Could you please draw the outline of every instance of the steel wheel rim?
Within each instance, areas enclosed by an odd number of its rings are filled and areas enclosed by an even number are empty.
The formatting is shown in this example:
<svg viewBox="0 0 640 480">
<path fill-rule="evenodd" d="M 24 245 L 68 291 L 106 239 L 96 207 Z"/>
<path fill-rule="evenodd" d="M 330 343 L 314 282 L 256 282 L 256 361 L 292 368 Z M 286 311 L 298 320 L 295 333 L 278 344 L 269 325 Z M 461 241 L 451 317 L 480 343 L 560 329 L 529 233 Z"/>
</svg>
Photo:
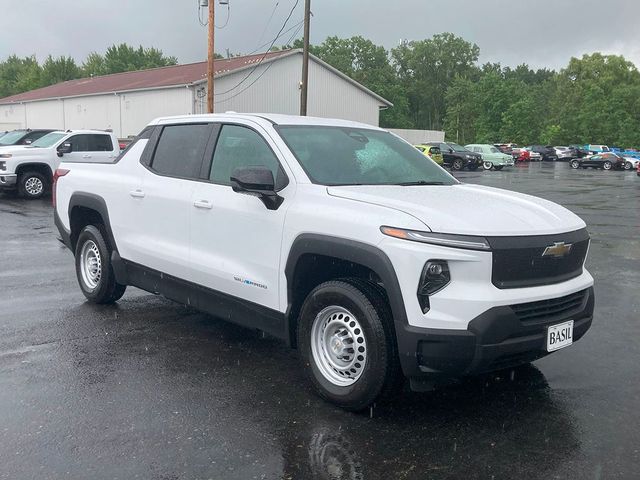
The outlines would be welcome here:
<svg viewBox="0 0 640 480">
<path fill-rule="evenodd" d="M 25 183 L 25 190 L 28 194 L 33 195 L 37 195 L 41 194 L 44 188 L 44 184 L 43 184 L 42 180 L 36 177 L 29 177 Z"/>
<path fill-rule="evenodd" d="M 357 318 L 345 308 L 338 306 L 329 306 L 320 311 L 314 320 L 311 331 L 311 346 L 313 361 L 324 378 L 334 385 L 339 386 L 349 386 L 355 383 L 363 373 L 367 360 L 367 345 L 362 327 Z"/>
<path fill-rule="evenodd" d="M 83 245 L 80 256 L 80 267 L 82 279 L 85 285 L 92 290 L 96 288 L 100 282 L 102 273 L 101 256 L 98 248 L 95 242 L 91 240 L 87 240 Z"/>
</svg>

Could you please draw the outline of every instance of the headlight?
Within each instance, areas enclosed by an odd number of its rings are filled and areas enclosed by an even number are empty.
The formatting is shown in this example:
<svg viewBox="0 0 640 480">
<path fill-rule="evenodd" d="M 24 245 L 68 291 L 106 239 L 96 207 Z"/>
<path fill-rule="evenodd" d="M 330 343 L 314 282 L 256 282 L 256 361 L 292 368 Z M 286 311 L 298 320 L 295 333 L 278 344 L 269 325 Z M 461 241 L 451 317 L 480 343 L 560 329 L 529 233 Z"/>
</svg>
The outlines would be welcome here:
<svg viewBox="0 0 640 480">
<path fill-rule="evenodd" d="M 472 155 L 465 155 L 466 159 L 473 159 L 476 158 Z"/>
<path fill-rule="evenodd" d="M 407 240 L 436 245 L 454 248 L 489 251 L 490 247 L 489 242 L 483 237 L 477 236 L 457 235 L 417 231 L 396 228 L 385 226 L 379 228 L 384 235 Z"/>
<path fill-rule="evenodd" d="M 11 158 L 12 156 L 12 154 L 8 153 L 4 153 L 6 154 L 0 154 L 0 158 Z"/>
</svg>

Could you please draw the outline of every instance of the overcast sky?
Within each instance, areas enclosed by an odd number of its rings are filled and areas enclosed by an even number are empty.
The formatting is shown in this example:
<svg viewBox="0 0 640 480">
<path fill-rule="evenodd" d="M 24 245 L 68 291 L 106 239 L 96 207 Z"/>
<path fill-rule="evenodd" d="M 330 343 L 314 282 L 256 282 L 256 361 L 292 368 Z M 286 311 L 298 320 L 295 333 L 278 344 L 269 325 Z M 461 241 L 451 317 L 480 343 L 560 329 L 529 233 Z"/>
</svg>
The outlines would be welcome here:
<svg viewBox="0 0 640 480">
<path fill-rule="evenodd" d="M 562 68 L 572 57 L 595 51 L 620 54 L 640 65 L 640 0 L 312 0 L 313 18 L 311 40 L 317 44 L 330 35 L 345 37 L 360 35 L 388 48 L 396 46 L 401 39 L 415 40 L 427 38 L 436 33 L 450 31 L 480 46 L 482 62 L 490 61 L 512 66 L 524 62 L 534 67 Z M 0 59 L 14 53 L 21 56 L 35 54 L 40 61 L 50 53 L 55 56 L 70 55 L 80 63 L 92 51 L 102 52 L 113 43 L 125 42 L 136 45 L 155 46 L 184 63 L 204 60 L 206 55 L 206 29 L 198 21 L 196 0 L 1 0 Z M 225 28 L 217 29 L 216 50 L 221 52 L 247 53 L 272 40 L 296 0 L 229 0 L 231 16 Z M 301 0 L 286 29 L 302 20 L 304 0 Z M 217 6 L 217 25 L 226 23 L 227 7 Z M 275 44 L 288 40 L 295 29 Z M 273 18 L 268 21 L 277 3 Z"/>
</svg>

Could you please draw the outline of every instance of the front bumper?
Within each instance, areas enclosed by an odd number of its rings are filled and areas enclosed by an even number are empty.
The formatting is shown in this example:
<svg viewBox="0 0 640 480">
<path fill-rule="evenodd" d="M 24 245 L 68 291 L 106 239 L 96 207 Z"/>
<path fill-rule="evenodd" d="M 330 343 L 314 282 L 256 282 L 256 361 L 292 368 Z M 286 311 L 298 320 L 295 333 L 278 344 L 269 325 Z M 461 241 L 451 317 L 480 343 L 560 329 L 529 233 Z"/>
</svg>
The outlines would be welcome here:
<svg viewBox="0 0 640 480">
<path fill-rule="evenodd" d="M 594 295 L 593 286 L 572 295 L 570 308 L 556 314 L 552 312 L 559 307 L 545 306 L 551 313 L 524 320 L 516 311 L 523 305 L 531 309 L 538 308 L 532 304 L 553 305 L 554 300 L 563 301 L 564 297 L 546 301 L 527 304 L 494 307 L 473 319 L 469 324 L 467 330 L 448 330 L 432 329 L 407 326 L 398 334 L 399 350 L 404 357 L 403 366 L 405 375 L 415 379 L 438 376 L 461 376 L 498 370 L 533 361 L 549 354 L 546 350 L 547 327 L 570 320 L 574 320 L 573 341 L 579 340 L 591 326 L 594 308 Z M 416 360 L 411 362 L 407 362 L 409 356 Z M 577 294 L 582 294 L 579 300 L 575 300 Z"/>
<path fill-rule="evenodd" d="M 11 189 L 15 188 L 15 187 L 17 183 L 17 175 L 15 174 L 4 174 L 0 173 L 0 188 Z"/>
</svg>

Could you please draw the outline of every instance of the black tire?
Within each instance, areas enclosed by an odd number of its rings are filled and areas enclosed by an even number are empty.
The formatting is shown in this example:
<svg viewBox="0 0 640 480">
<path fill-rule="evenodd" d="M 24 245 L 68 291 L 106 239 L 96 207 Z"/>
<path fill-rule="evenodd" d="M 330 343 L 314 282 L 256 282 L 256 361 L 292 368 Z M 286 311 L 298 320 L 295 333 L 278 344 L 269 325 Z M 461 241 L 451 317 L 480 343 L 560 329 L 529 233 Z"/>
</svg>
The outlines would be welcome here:
<svg viewBox="0 0 640 480">
<path fill-rule="evenodd" d="M 464 167 L 463 161 L 460 159 L 455 159 L 452 164 L 452 170 L 454 170 L 458 171 L 463 169 Z"/>
<path fill-rule="evenodd" d="M 345 279 L 326 282 L 316 287 L 307 297 L 303 304 L 300 314 L 297 333 L 300 357 L 308 378 L 314 388 L 321 397 L 347 410 L 360 411 L 382 398 L 389 398 L 400 390 L 403 377 L 400 368 L 392 317 L 386 296 L 382 288 L 370 282 L 359 279 Z M 361 375 L 351 385 L 339 385 L 333 382 L 324 374 L 312 351 L 312 339 L 314 323 L 320 320 L 320 313 L 334 306 L 342 308 L 351 313 L 361 326 L 366 346 L 366 356 Z"/>
<path fill-rule="evenodd" d="M 90 302 L 98 304 L 106 304 L 115 302 L 122 297 L 126 289 L 126 285 L 117 284 L 110 259 L 112 250 L 105 239 L 106 237 L 101 226 L 88 225 L 80 232 L 75 250 L 75 263 L 77 279 L 83 293 Z M 89 283 L 87 270 L 83 275 L 84 262 L 89 255 L 96 259 L 100 272 L 99 277 L 94 279 L 94 285 Z M 86 253 L 89 249 L 91 252 Z"/>
<path fill-rule="evenodd" d="M 29 171 L 20 174 L 18 180 L 18 190 L 20 197 L 28 199 L 37 199 L 42 197 L 48 190 L 48 182 L 46 178 L 43 174 L 33 171 Z"/>
<path fill-rule="evenodd" d="M 494 169 L 497 171 L 499 171 L 503 169 L 505 167 L 502 165 L 498 165 L 500 166 L 494 166 Z"/>
<path fill-rule="evenodd" d="M 605 161 L 603 164 L 603 169 L 606 170 L 611 170 L 613 169 L 613 165 L 611 161 Z"/>
<path fill-rule="evenodd" d="M 574 160 L 570 163 L 570 166 L 572 169 L 576 169 L 580 168 L 580 162 L 578 160 Z"/>
</svg>

